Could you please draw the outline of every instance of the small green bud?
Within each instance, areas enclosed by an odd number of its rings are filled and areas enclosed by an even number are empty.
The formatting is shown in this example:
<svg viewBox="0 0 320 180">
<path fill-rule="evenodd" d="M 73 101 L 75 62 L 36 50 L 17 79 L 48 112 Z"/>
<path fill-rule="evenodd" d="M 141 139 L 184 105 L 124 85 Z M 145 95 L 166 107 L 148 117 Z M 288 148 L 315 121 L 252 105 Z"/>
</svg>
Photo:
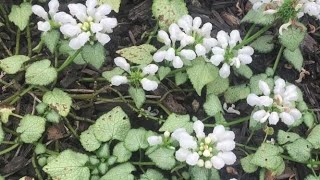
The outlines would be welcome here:
<svg viewBox="0 0 320 180">
<path fill-rule="evenodd" d="M 264 130 L 267 135 L 273 135 L 274 133 L 274 129 L 271 127 L 268 127 L 265 129 Z"/>
<path fill-rule="evenodd" d="M 40 143 L 38 143 L 35 148 L 35 152 L 37 155 L 42 154 L 46 152 L 46 146 L 44 144 Z"/>
<path fill-rule="evenodd" d="M 42 157 L 38 159 L 38 162 L 39 166 L 43 167 L 44 166 L 47 164 L 47 158 L 46 157 Z"/>
<path fill-rule="evenodd" d="M 52 110 L 48 112 L 46 116 L 47 121 L 54 123 L 58 123 L 60 120 L 60 116 L 56 111 Z"/>
<path fill-rule="evenodd" d="M 40 114 L 44 114 L 47 109 L 48 105 L 45 103 L 39 103 L 36 107 L 36 111 Z"/>
</svg>

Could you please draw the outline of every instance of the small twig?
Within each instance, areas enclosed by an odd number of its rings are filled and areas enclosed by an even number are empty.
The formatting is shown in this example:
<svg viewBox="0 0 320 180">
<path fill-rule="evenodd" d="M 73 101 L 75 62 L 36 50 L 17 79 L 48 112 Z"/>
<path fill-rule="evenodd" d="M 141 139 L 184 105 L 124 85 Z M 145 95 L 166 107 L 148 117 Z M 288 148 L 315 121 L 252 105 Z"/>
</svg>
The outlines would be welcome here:
<svg viewBox="0 0 320 180">
<path fill-rule="evenodd" d="M 39 180 L 43 180 L 43 177 L 41 176 L 41 172 L 40 172 L 36 163 L 36 156 L 37 155 L 33 154 L 32 159 L 32 165 L 34 169 Z"/>
<path fill-rule="evenodd" d="M 21 32 L 19 28 L 18 28 L 16 36 L 16 42 L 15 55 L 18 55 L 20 50 L 20 42 Z"/>
</svg>

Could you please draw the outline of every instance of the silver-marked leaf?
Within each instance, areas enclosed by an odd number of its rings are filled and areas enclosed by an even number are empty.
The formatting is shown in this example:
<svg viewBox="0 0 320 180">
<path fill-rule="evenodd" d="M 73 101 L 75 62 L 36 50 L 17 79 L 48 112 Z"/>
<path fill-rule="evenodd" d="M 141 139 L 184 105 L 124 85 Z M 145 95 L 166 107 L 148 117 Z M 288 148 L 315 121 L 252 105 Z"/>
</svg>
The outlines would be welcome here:
<svg viewBox="0 0 320 180">
<path fill-rule="evenodd" d="M 50 30 L 52 31 L 45 32 L 41 35 L 43 36 L 41 37 L 44 43 L 50 51 L 52 53 L 54 53 L 57 47 L 58 43 L 60 39 L 60 32 L 57 30 Z"/>
<path fill-rule="evenodd" d="M 164 79 L 171 71 L 170 67 L 167 67 L 161 66 L 158 71 L 159 79 L 160 81 Z"/>
<path fill-rule="evenodd" d="M 302 138 L 300 138 L 291 143 L 286 145 L 285 148 L 286 148 L 289 155 L 295 160 L 299 162 L 307 162 L 311 157 L 312 144 L 306 140 Z"/>
<path fill-rule="evenodd" d="M 28 84 L 37 85 L 47 85 L 54 81 L 57 77 L 57 72 L 55 68 L 50 66 L 51 63 L 48 59 L 39 61 L 33 63 L 27 68 L 25 76 L 27 85 Z"/>
<path fill-rule="evenodd" d="M 188 79 L 188 75 L 185 73 L 179 72 L 175 74 L 175 82 L 177 86 L 178 86 L 185 83 Z"/>
<path fill-rule="evenodd" d="M 18 72 L 21 68 L 24 62 L 28 61 L 30 58 L 26 56 L 22 55 L 13 55 L 15 56 L 8 57 L 4 59 L 0 60 L 0 69 L 7 73 L 8 74 L 14 74 Z"/>
<path fill-rule="evenodd" d="M 72 101 L 71 97 L 68 94 L 61 90 L 57 88 L 54 88 L 53 91 L 49 91 L 44 94 L 43 98 L 43 102 L 47 104 L 52 108 L 58 112 L 61 116 L 66 117 L 71 109 Z"/>
<path fill-rule="evenodd" d="M 274 36 L 270 35 L 266 35 L 262 36 L 257 39 L 252 43 L 251 44 L 250 46 L 256 50 L 257 51 L 261 53 L 267 53 L 271 52 L 274 48 L 274 45 L 273 40 Z"/>
<path fill-rule="evenodd" d="M 250 93 L 250 88 L 248 86 L 244 85 L 236 85 L 238 86 L 233 86 L 229 87 L 225 93 L 224 94 L 225 102 L 228 103 L 234 103 L 240 100 L 244 99 L 248 98 L 247 97 Z"/>
<path fill-rule="evenodd" d="M 191 133 L 193 130 L 192 128 L 193 124 L 190 120 L 190 116 L 188 115 L 178 115 L 174 113 L 173 113 L 169 115 L 169 116 L 165 122 L 159 130 L 160 131 L 162 132 L 167 131 L 172 132 L 177 129 L 180 128 L 184 128 L 189 132 Z"/>
<path fill-rule="evenodd" d="M 145 91 L 141 88 L 135 88 L 131 86 L 130 85 L 129 91 L 128 89 L 129 94 L 133 100 L 137 108 L 141 108 L 144 103 L 146 99 Z"/>
<path fill-rule="evenodd" d="M 173 168 L 175 166 L 176 162 L 174 155 L 175 151 L 174 149 L 170 149 L 165 147 L 161 147 L 159 148 L 148 155 L 148 156 L 156 165 L 158 167 L 165 170 L 169 170 Z"/>
<path fill-rule="evenodd" d="M 127 149 L 124 144 L 124 142 L 120 142 L 114 147 L 113 152 L 113 156 L 117 157 L 117 161 L 118 163 L 122 163 L 127 161 L 131 158 L 132 154 L 132 152 Z"/>
<path fill-rule="evenodd" d="M 252 9 L 246 14 L 244 18 L 242 18 L 241 23 L 245 22 L 250 23 L 264 25 L 268 25 L 272 24 L 275 20 L 276 19 L 274 14 L 264 14 L 265 6 L 261 6 L 260 8 L 256 10 Z"/>
<path fill-rule="evenodd" d="M 300 49 L 298 47 L 296 50 L 292 51 L 288 49 L 285 49 L 283 53 L 283 54 L 285 58 L 296 70 L 301 71 L 303 63 L 303 59 L 304 60 Z"/>
<path fill-rule="evenodd" d="M 203 106 L 205 111 L 208 116 L 213 116 L 217 114 L 218 113 L 223 111 L 221 103 L 218 97 L 214 94 L 209 94 L 208 96 L 207 94 L 206 101 Z"/>
<path fill-rule="evenodd" d="M 153 56 L 150 54 L 156 51 L 156 49 L 154 46 L 147 44 L 142 44 L 144 45 L 137 46 L 133 46 L 119 50 L 116 52 L 120 55 L 125 58 L 129 61 L 136 64 L 148 64 L 152 62 L 153 60 Z"/>
<path fill-rule="evenodd" d="M 80 140 L 81 144 L 84 148 L 86 150 L 90 152 L 97 150 L 101 145 L 101 142 L 97 140 L 93 132 L 93 128 L 91 125 L 87 130 L 82 132 L 80 136 Z"/>
<path fill-rule="evenodd" d="M 314 149 L 320 149 L 320 125 L 318 125 L 314 127 L 310 133 L 307 138 L 308 141 L 313 145 Z"/>
<path fill-rule="evenodd" d="M 147 169 L 146 173 L 145 173 L 141 175 L 140 180 L 167 180 L 159 171 L 152 169 Z"/>
<path fill-rule="evenodd" d="M 11 11 L 8 17 L 10 21 L 14 23 L 17 27 L 18 26 L 21 31 L 22 31 L 25 29 L 29 22 L 29 19 L 32 14 L 32 7 L 30 3 L 25 2 L 19 5 L 13 5 L 11 9 Z"/>
<path fill-rule="evenodd" d="M 122 75 L 125 71 L 119 67 L 117 67 L 113 68 L 113 69 L 109 71 L 105 71 L 102 73 L 102 77 L 106 78 L 110 83 L 112 78 L 112 77 L 116 75 Z"/>
<path fill-rule="evenodd" d="M 114 167 L 107 172 L 107 174 L 106 174 L 99 179 L 101 180 L 134 180 L 134 176 L 131 173 L 131 172 L 136 170 L 134 166 L 132 164 L 128 163 L 123 163 L 125 164 L 116 165 L 118 166 Z"/>
<path fill-rule="evenodd" d="M 111 6 L 112 9 L 117 13 L 119 12 L 120 4 L 121 4 L 121 0 L 99 0 L 100 4 L 106 4 L 110 6 Z"/>
<path fill-rule="evenodd" d="M 141 128 L 137 129 L 131 129 L 128 133 L 124 141 L 124 144 L 127 149 L 132 152 L 134 152 L 140 149 L 146 149 L 149 145 L 147 141 L 146 135 L 147 131 L 145 129 Z"/>
<path fill-rule="evenodd" d="M 21 120 L 19 124 L 19 127 L 15 130 L 19 133 L 21 133 L 21 135 L 20 136 L 22 141 L 26 143 L 31 143 L 35 142 L 39 139 L 41 138 L 42 134 L 45 130 L 45 125 L 46 121 L 45 118 L 37 116 L 31 115 L 25 115 Z"/>
<path fill-rule="evenodd" d="M 257 165 L 251 163 L 251 161 L 254 155 L 252 154 L 250 155 L 249 155 L 241 159 L 240 162 L 243 169 L 246 173 L 252 173 L 256 171 L 257 171 L 258 167 L 259 166 L 255 166 Z"/>
<path fill-rule="evenodd" d="M 279 39 L 281 44 L 290 50 L 293 51 L 297 49 L 303 40 L 307 31 L 307 29 L 302 23 L 296 22 L 296 25 L 291 25 L 286 29 L 282 31 L 282 35 L 279 35 Z"/>
<path fill-rule="evenodd" d="M 104 47 L 99 43 L 96 43 L 93 45 L 88 44 L 84 46 L 81 52 L 82 58 L 83 56 L 84 61 L 96 68 L 99 69 L 103 64 L 105 60 L 106 56 L 106 52 Z"/>
</svg>

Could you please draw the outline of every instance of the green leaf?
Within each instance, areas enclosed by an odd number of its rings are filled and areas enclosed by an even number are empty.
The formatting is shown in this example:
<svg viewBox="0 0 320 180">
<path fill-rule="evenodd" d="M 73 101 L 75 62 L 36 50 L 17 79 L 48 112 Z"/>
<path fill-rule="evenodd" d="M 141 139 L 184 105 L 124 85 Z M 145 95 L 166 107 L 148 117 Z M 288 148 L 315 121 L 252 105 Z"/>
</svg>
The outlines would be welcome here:
<svg viewBox="0 0 320 180">
<path fill-rule="evenodd" d="M 309 112 L 305 112 L 307 113 L 304 113 L 302 118 L 305 125 L 310 129 L 314 126 L 315 118 L 315 117 L 314 113 Z"/>
<path fill-rule="evenodd" d="M 112 139 L 116 139 L 120 141 L 123 141 L 131 127 L 129 118 L 125 112 L 120 108 L 122 107 L 116 107 L 112 109 L 112 110 L 98 118 L 98 119 L 94 125 L 93 124 L 94 129 L 93 130 L 95 135 L 98 140 L 104 142 L 108 141 Z"/>
<path fill-rule="evenodd" d="M 98 69 L 102 66 L 105 60 L 106 56 L 106 52 L 104 47 L 100 43 L 96 43 L 93 45 L 88 44 L 84 46 L 81 52 L 83 58 L 85 62 L 86 62 L 94 67 Z"/>
<path fill-rule="evenodd" d="M 58 112 L 61 116 L 65 117 L 69 114 L 70 108 L 71 110 L 72 100 L 69 94 L 68 94 L 61 90 L 57 88 L 54 88 L 53 91 L 49 91 L 44 94 L 43 98 L 43 102 L 49 105 L 49 107 L 50 107 Z"/>
<path fill-rule="evenodd" d="M 0 122 L 0 145 L 1 145 L 4 139 L 5 135 L 5 134 L 2 128 L 2 124 Z"/>
<path fill-rule="evenodd" d="M 229 87 L 229 78 L 223 78 L 219 76 L 218 76 L 214 81 L 209 83 L 208 85 L 207 83 L 207 95 L 212 94 L 214 94 L 218 96 L 226 91 Z"/>
<path fill-rule="evenodd" d="M 174 155 L 175 151 L 174 149 L 170 149 L 165 147 L 161 147 L 159 148 L 148 155 L 148 156 L 156 165 L 158 167 L 165 170 L 169 170 L 173 168 L 175 166 L 176 162 Z"/>
<path fill-rule="evenodd" d="M 15 109 L 15 108 L 8 106 L 9 107 L 5 106 L 0 106 L 0 115 L 1 119 L 0 119 L 3 123 L 7 123 L 9 119 L 9 116 L 13 114 L 12 113 Z"/>
<path fill-rule="evenodd" d="M 44 32 L 41 37 L 41 39 L 42 39 L 44 43 L 50 51 L 52 53 L 54 53 L 58 44 L 58 43 L 60 39 L 60 32 L 57 30 L 51 30 L 47 32 Z"/>
<path fill-rule="evenodd" d="M 234 103 L 240 100 L 244 99 L 248 98 L 247 97 L 250 93 L 250 88 L 245 85 L 238 85 L 236 86 L 232 86 L 227 89 L 227 90 L 224 94 L 225 102 L 228 103 Z"/>
<path fill-rule="evenodd" d="M 173 113 L 169 115 L 169 116 L 165 122 L 158 131 L 163 132 L 167 131 L 172 132 L 177 129 L 180 128 L 184 128 L 189 132 L 191 133 L 193 130 L 193 124 L 190 120 L 190 116 L 188 115 L 178 115 L 174 113 Z"/>
<path fill-rule="evenodd" d="M 253 73 L 250 67 L 246 65 L 242 64 L 241 64 L 239 68 L 235 68 L 233 65 L 233 69 L 235 73 L 248 79 L 250 79 L 252 77 Z"/>
<path fill-rule="evenodd" d="M 171 71 L 170 67 L 167 67 L 161 66 L 158 71 L 158 73 L 160 81 L 164 79 Z"/>
<path fill-rule="evenodd" d="M 66 180 L 76 180 L 80 179 L 85 180 L 89 180 L 90 176 L 90 172 L 89 168 L 85 166 L 89 159 L 87 155 L 75 152 L 71 150 L 66 150 L 62 152 L 56 157 L 56 158 L 50 161 L 47 165 L 43 167 L 43 170 L 50 175 L 53 179 Z"/>
<path fill-rule="evenodd" d="M 129 94 L 133 100 L 137 108 L 141 108 L 144 103 L 146 99 L 145 91 L 141 88 L 135 88 L 131 86 L 130 85 L 129 91 L 128 89 Z"/>
<path fill-rule="evenodd" d="M 148 144 L 146 136 L 147 131 L 145 129 L 141 128 L 137 129 L 132 129 L 128 132 L 126 137 L 124 141 L 124 144 L 127 149 L 132 152 L 134 152 L 140 149 L 146 149 L 148 146 Z"/>
<path fill-rule="evenodd" d="M 124 163 L 124 164 L 117 165 L 117 166 L 109 170 L 105 175 L 100 178 L 100 180 L 134 180 L 134 176 L 131 173 L 131 172 L 136 170 L 134 166 L 132 164 L 128 163 Z"/>
<path fill-rule="evenodd" d="M 314 127 L 310 133 L 307 138 L 308 141 L 313 145 L 314 149 L 320 149 L 320 125 L 318 125 Z"/>
<path fill-rule="evenodd" d="M 275 15 L 271 14 L 264 14 L 265 6 L 261 6 L 260 8 L 256 10 L 252 9 L 249 11 L 241 21 L 241 23 L 245 22 L 255 24 L 264 25 L 268 25 L 273 24 L 273 23 L 275 20 Z"/>
<path fill-rule="evenodd" d="M 309 175 L 303 180 L 320 180 L 320 177 L 317 177 L 313 175 Z"/>
<path fill-rule="evenodd" d="M 132 154 L 131 151 L 130 151 L 125 147 L 124 142 L 120 142 L 114 147 L 113 152 L 113 156 L 117 157 L 117 161 L 118 163 L 122 163 L 127 161 L 131 158 Z"/>
<path fill-rule="evenodd" d="M 250 154 L 252 155 L 249 155 L 241 159 L 240 162 L 243 169 L 246 173 L 252 173 L 256 171 L 257 171 L 258 167 L 259 166 L 255 166 L 257 165 L 251 163 L 252 157 L 253 159 L 254 154 Z"/>
<path fill-rule="evenodd" d="M 45 130 L 45 125 L 46 121 L 45 118 L 37 116 L 31 115 L 25 115 L 21 120 L 19 124 L 19 127 L 15 130 L 19 133 L 21 133 L 21 135 L 20 136 L 22 141 L 26 143 L 31 143 L 35 142 L 42 137 L 42 134 Z"/>
<path fill-rule="evenodd" d="M 298 134 L 290 132 L 282 131 L 284 130 L 280 130 L 278 131 L 277 140 L 280 145 L 281 145 L 285 144 L 289 142 L 293 142 L 301 137 Z"/>
<path fill-rule="evenodd" d="M 312 144 L 306 140 L 302 138 L 300 138 L 291 143 L 286 145 L 285 148 L 286 148 L 289 155 L 295 160 L 299 162 L 307 162 L 311 157 Z"/>
<path fill-rule="evenodd" d="M 290 49 L 285 49 L 283 53 L 283 54 L 285 58 L 296 70 L 301 71 L 303 63 L 303 59 L 304 60 L 301 52 L 299 48 L 298 48 L 293 51 L 289 50 Z"/>
<path fill-rule="evenodd" d="M 188 79 L 188 75 L 185 73 L 179 72 L 175 74 L 175 82 L 177 86 L 178 86 L 185 83 Z"/>
<path fill-rule="evenodd" d="M 91 125 L 87 130 L 82 132 L 80 136 L 80 141 L 82 146 L 83 146 L 85 150 L 91 152 L 96 150 L 101 146 L 101 142 L 97 140 L 93 132 L 93 128 Z"/>
<path fill-rule="evenodd" d="M 198 62 L 194 64 L 194 65 L 187 69 L 187 73 L 192 84 L 198 95 L 201 95 L 201 91 L 204 86 L 213 81 L 218 77 L 218 68 L 217 68 L 211 64 L 204 62 L 201 58 L 200 60 L 199 58 L 194 61 L 198 61 Z"/>
<path fill-rule="evenodd" d="M 137 46 L 133 46 L 119 50 L 116 52 L 120 55 L 125 58 L 129 61 L 133 63 L 140 64 L 150 64 L 153 60 L 153 56 L 150 54 L 156 51 L 156 49 L 154 46 L 147 44 L 142 44 L 144 45 Z"/>
<path fill-rule="evenodd" d="M 152 6 L 152 11 L 153 15 L 158 21 L 160 28 L 165 30 L 173 23 L 177 22 L 183 15 L 187 15 L 188 14 L 188 10 L 186 6 L 186 4 L 184 0 L 154 0 Z"/>
<path fill-rule="evenodd" d="M 65 40 L 61 41 L 59 48 L 59 53 L 62 54 L 66 55 L 71 56 L 75 53 L 76 53 L 76 50 L 72 49 L 69 45 L 69 42 Z M 79 56 L 76 56 L 73 62 L 76 64 L 82 65 L 87 63 L 86 62 L 83 58 L 82 55 L 77 55 Z"/>
<path fill-rule="evenodd" d="M 21 68 L 24 62 L 28 61 L 30 58 L 26 56 L 22 55 L 13 55 L 15 56 L 8 57 L 4 59 L 0 60 L 0 69 L 7 73 L 8 74 L 14 74 L 18 72 Z"/>
<path fill-rule="evenodd" d="M 9 20 L 15 24 L 17 26 L 18 26 L 21 31 L 23 31 L 27 26 L 29 22 L 29 19 L 32 14 L 32 7 L 30 3 L 25 2 L 21 4 L 19 5 L 21 6 L 14 5 L 12 6 L 11 11 L 8 17 L 9 17 Z"/>
<path fill-rule="evenodd" d="M 120 4 L 121 4 L 121 0 L 99 0 L 100 4 L 106 4 L 110 6 L 111 6 L 112 9 L 117 13 L 119 12 Z"/>
<path fill-rule="evenodd" d="M 270 175 L 275 176 L 281 176 L 279 175 L 283 174 L 284 170 L 285 170 L 286 166 L 284 161 L 282 161 L 282 163 L 277 167 L 273 170 L 272 169 L 272 174 Z"/>
<path fill-rule="evenodd" d="M 125 71 L 119 67 L 117 67 L 113 68 L 113 69 L 109 71 L 105 71 L 102 73 L 102 77 L 106 78 L 110 83 L 112 78 L 112 77 L 116 75 L 122 75 Z"/>
<path fill-rule="evenodd" d="M 162 174 L 156 170 L 152 169 L 147 169 L 146 173 L 145 173 L 140 176 L 140 180 L 166 180 Z"/>
<path fill-rule="evenodd" d="M 47 85 L 54 81 L 57 77 L 57 72 L 55 68 L 50 66 L 51 62 L 49 60 L 45 59 L 45 60 L 38 61 L 33 63 L 27 68 L 25 76 L 27 85 L 28 84 L 37 85 Z"/>
<path fill-rule="evenodd" d="M 306 31 L 307 29 L 302 23 L 296 22 L 296 25 L 291 25 L 286 29 L 282 31 L 282 35 L 279 35 L 279 39 L 281 44 L 290 50 L 293 51 L 297 49 L 303 40 L 307 31 Z"/>
<path fill-rule="evenodd" d="M 258 149 L 254 155 L 251 161 L 251 163 L 257 166 L 266 168 L 272 171 L 276 170 L 283 162 L 283 160 L 281 156 L 281 154 L 283 150 L 278 146 L 276 146 L 272 144 L 267 143 L 263 143 Z"/>
<path fill-rule="evenodd" d="M 260 123 L 260 122 L 253 119 L 252 116 L 252 115 L 250 116 L 249 127 L 249 128 L 251 132 L 262 129 L 265 125 L 265 123 Z M 252 113 L 250 114 L 252 114 L 256 112 L 258 109 L 259 111 L 259 107 L 256 107 L 252 112 Z"/>
<path fill-rule="evenodd" d="M 203 167 L 195 166 L 191 166 L 189 167 L 189 171 L 192 180 L 220 180 L 220 176 L 218 170 L 214 169 L 215 168 L 207 169 Z"/>
<path fill-rule="evenodd" d="M 108 143 L 104 143 L 104 145 L 103 143 L 97 151 L 96 154 L 99 158 L 103 158 L 105 159 L 109 158 L 110 154 L 109 145 Z"/>
<path fill-rule="evenodd" d="M 257 94 L 258 95 L 262 95 L 262 92 L 259 87 L 259 82 L 260 80 L 264 81 L 269 85 L 270 89 L 273 89 L 274 84 L 274 80 L 271 78 L 267 78 L 269 77 L 265 74 L 257 74 L 259 75 L 254 75 L 250 80 L 250 85 L 249 83 L 251 93 Z"/>
<path fill-rule="evenodd" d="M 218 112 L 222 112 L 223 111 L 221 103 L 218 97 L 214 94 L 209 94 L 208 96 L 207 94 L 206 101 L 203 106 L 205 111 L 208 116 L 213 116 L 217 114 Z"/>
<path fill-rule="evenodd" d="M 250 46 L 256 50 L 257 51 L 261 53 L 267 53 L 271 52 L 274 48 L 274 45 L 273 40 L 274 36 L 270 35 L 266 35 L 262 36 L 255 40 Z"/>
</svg>

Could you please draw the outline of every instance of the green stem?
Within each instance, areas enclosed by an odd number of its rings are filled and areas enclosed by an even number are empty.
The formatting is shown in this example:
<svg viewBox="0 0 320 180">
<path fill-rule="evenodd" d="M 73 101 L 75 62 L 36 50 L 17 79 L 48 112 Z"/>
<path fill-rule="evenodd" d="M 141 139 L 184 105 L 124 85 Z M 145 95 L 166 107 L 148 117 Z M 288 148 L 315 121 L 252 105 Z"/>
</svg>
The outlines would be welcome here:
<svg viewBox="0 0 320 180">
<path fill-rule="evenodd" d="M 68 57 L 64 62 L 57 70 L 59 72 L 60 72 L 70 64 L 74 61 L 74 59 L 78 56 L 81 51 L 81 49 L 78 49 L 73 55 Z"/>
<path fill-rule="evenodd" d="M 282 46 L 281 47 L 276 58 L 273 68 L 274 73 L 275 71 L 276 70 L 279 63 L 282 55 L 285 48 L 286 47 Z"/>
<path fill-rule="evenodd" d="M 66 124 L 67 127 L 76 138 L 79 139 L 79 136 L 76 131 L 72 126 L 68 120 L 69 119 L 63 118 L 65 120 Z"/>
<path fill-rule="evenodd" d="M 254 29 L 255 29 L 256 25 L 257 24 L 252 24 L 245 37 L 244 38 L 245 41 L 251 34 Z"/>
<path fill-rule="evenodd" d="M 4 127 L 2 127 L 4 131 L 18 137 L 19 135 L 19 134 L 12 130 L 8 128 L 3 126 Z"/>
<path fill-rule="evenodd" d="M 19 146 L 21 144 L 15 144 L 10 147 L 1 151 L 0 152 L 0 156 L 5 154 L 13 150 Z"/>
<path fill-rule="evenodd" d="M 233 48 L 234 49 L 239 49 L 248 44 L 252 42 L 259 37 L 269 29 L 272 27 L 272 23 L 271 25 L 265 26 L 265 27 L 261 29 L 253 35 L 250 37 L 244 40 Z"/>
<path fill-rule="evenodd" d="M 17 31 L 16 38 L 16 42 L 15 55 L 18 55 L 20 50 L 20 42 L 21 32 L 19 28 Z"/>
<path fill-rule="evenodd" d="M 31 34 L 30 27 L 31 26 L 27 25 L 27 30 L 26 28 L 27 33 L 26 38 L 27 36 L 27 40 L 28 52 L 28 56 L 31 57 L 32 57 L 32 49 Z"/>
<path fill-rule="evenodd" d="M 145 166 L 152 166 L 156 164 L 153 162 L 132 162 L 130 163 L 134 165 Z"/>
<path fill-rule="evenodd" d="M 100 82 L 108 81 L 106 78 L 82 78 L 78 80 L 81 82 L 89 82 L 102 81 Z"/>
<path fill-rule="evenodd" d="M 33 90 L 31 89 L 35 86 L 31 85 L 29 87 L 24 90 L 16 96 L 14 98 L 10 103 L 10 105 L 12 105 L 16 102 L 23 96 L 31 90 Z"/>
<path fill-rule="evenodd" d="M 18 118 L 22 119 L 24 117 L 19 115 L 19 114 L 12 113 L 11 115 Z"/>
<path fill-rule="evenodd" d="M 250 120 L 250 116 L 245 116 L 247 117 L 243 117 L 233 121 L 222 124 L 223 125 L 227 127 L 234 125 L 239 124 L 246 121 Z M 205 127 L 214 127 L 218 124 L 205 124 Z"/>
<path fill-rule="evenodd" d="M 2 40 L 1 36 L 0 39 L 0 43 L 8 55 L 11 56 L 13 55 L 11 51 L 10 51 Z"/>
<path fill-rule="evenodd" d="M 41 172 L 40 172 L 36 163 L 36 156 L 37 155 L 33 154 L 32 159 L 32 165 L 34 169 L 39 180 L 43 180 L 43 177 L 41 176 Z"/>
</svg>

